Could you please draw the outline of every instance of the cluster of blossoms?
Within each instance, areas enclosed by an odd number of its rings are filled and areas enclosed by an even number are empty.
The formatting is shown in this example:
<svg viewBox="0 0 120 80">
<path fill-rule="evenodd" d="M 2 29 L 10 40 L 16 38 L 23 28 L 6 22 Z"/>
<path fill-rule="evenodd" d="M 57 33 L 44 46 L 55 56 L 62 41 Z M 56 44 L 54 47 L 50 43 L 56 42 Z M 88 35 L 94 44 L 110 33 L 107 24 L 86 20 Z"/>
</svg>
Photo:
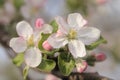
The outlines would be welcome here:
<svg viewBox="0 0 120 80">
<path fill-rule="evenodd" d="M 48 72 L 50 68 L 50 71 L 54 69 L 56 64 L 64 75 L 69 75 L 73 70 L 75 66 L 76 68 L 76 70 L 81 73 L 82 72 L 85 70 L 88 64 L 89 60 L 90 57 L 94 58 L 97 61 L 101 61 L 105 59 L 105 58 L 104 54 L 97 55 L 95 54 L 91 56 L 87 57 L 87 50 L 86 46 L 89 45 L 93 44 L 95 42 L 100 39 L 100 30 L 99 30 L 96 28 L 87 26 L 87 21 L 83 19 L 83 17 L 78 13 L 73 13 L 68 15 L 67 22 L 61 17 L 59 16 L 56 17 L 54 21 L 50 24 L 45 24 L 44 20 L 42 19 L 37 19 L 36 21 L 34 31 L 32 28 L 26 21 L 22 21 L 18 23 L 16 27 L 17 33 L 20 36 L 18 37 L 12 38 L 10 41 L 10 47 L 17 53 L 24 53 L 24 60 L 25 64 L 29 67 L 35 68 L 39 68 L 41 71 L 48 70 Z M 58 63 L 53 59 L 51 58 L 58 58 Z M 64 71 L 61 70 L 65 69 L 64 70 Z M 49 69 L 48 67 L 49 65 Z"/>
</svg>

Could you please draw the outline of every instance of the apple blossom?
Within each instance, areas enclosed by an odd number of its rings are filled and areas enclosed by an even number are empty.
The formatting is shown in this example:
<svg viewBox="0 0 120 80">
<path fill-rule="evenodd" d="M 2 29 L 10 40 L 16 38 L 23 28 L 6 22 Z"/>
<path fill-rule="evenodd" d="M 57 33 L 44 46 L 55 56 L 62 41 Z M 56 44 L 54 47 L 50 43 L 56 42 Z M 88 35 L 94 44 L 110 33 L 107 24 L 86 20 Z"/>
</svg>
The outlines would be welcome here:
<svg viewBox="0 0 120 80">
<path fill-rule="evenodd" d="M 33 44 L 33 39 L 32 41 L 33 37 L 32 39 L 33 34 L 33 30 L 31 26 L 25 21 L 22 21 L 18 23 L 16 27 L 17 33 L 19 36 L 20 37 L 12 38 L 10 41 L 10 46 L 16 53 L 20 53 L 25 51 L 26 50 L 28 46 Z M 22 50 L 22 48 L 23 48 L 23 49 Z"/>
<path fill-rule="evenodd" d="M 10 41 L 10 47 L 17 53 L 23 53 L 23 52 L 25 53 L 24 57 L 25 63 L 28 65 L 26 66 L 33 67 L 37 67 L 41 62 L 42 58 L 41 51 L 39 50 L 37 45 L 35 44 L 39 41 L 40 37 L 40 33 L 36 34 L 36 32 L 34 32 L 31 26 L 25 21 L 22 21 L 18 23 L 16 27 L 17 33 L 19 36 L 19 37 L 12 38 Z M 47 27 L 44 25 L 43 31 L 41 30 L 42 33 L 43 32 L 47 33 L 45 31 L 47 30 L 44 28 L 47 28 L 48 31 L 48 25 Z M 50 27 L 49 29 L 51 29 Z"/>
<path fill-rule="evenodd" d="M 46 0 L 24 0 L 24 6 L 23 4 L 20 8 L 20 12 L 23 17 L 28 20 L 35 18 L 35 16 L 39 16 L 41 11 L 41 9 L 44 5 L 46 2 Z"/>
<path fill-rule="evenodd" d="M 100 35 L 100 31 L 96 28 L 92 27 L 89 27 L 85 26 L 87 22 L 88 21 L 84 20 L 82 16 L 78 13 L 71 13 L 73 14 L 69 14 L 67 21 L 68 23 L 65 22 L 60 16 L 56 17 L 56 21 L 58 25 L 59 29 L 58 29 L 60 33 L 60 35 L 57 34 L 59 33 L 54 33 L 50 36 L 49 37 L 47 40 L 50 45 L 54 48 L 59 48 L 65 46 L 67 43 L 68 45 L 69 51 L 70 51 L 74 58 L 83 57 L 86 55 L 85 45 L 89 45 L 99 39 Z"/>
</svg>

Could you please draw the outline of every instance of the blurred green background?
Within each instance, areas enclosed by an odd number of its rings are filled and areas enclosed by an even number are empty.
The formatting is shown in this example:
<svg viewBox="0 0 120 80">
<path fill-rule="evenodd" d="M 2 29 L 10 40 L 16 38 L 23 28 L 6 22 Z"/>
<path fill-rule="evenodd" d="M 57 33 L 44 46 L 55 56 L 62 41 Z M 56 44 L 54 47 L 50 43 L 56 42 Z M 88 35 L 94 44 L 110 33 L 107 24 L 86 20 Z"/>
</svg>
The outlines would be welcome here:
<svg viewBox="0 0 120 80">
<path fill-rule="evenodd" d="M 16 23 L 22 20 L 26 20 L 27 21 L 34 27 L 35 20 L 38 18 L 42 18 L 48 23 L 56 16 L 62 16 L 66 18 L 69 13 L 77 12 L 81 13 L 84 17 L 84 18 L 88 20 L 88 25 L 96 27 L 100 29 L 104 37 L 108 42 L 108 44 L 102 45 L 101 45 L 95 50 L 94 51 L 100 53 L 98 52 L 102 52 L 106 54 L 107 55 L 107 59 L 103 62 L 99 63 L 98 62 L 94 68 L 90 67 L 87 67 L 89 68 L 85 71 L 95 72 L 95 71 L 99 72 L 100 75 L 106 76 L 115 80 L 120 80 L 120 76 L 119 78 L 120 72 L 120 15 L 120 0 L 0 0 L 0 80 L 23 80 L 22 75 L 22 68 L 18 68 L 15 66 L 14 66 L 12 62 L 12 58 L 16 55 L 8 46 L 10 38 L 11 38 L 18 35 L 16 35 L 15 27 Z M 29 73 L 28 78 L 29 76 L 29 80 L 44 80 L 46 74 L 41 73 L 36 71 L 30 70 Z"/>
</svg>

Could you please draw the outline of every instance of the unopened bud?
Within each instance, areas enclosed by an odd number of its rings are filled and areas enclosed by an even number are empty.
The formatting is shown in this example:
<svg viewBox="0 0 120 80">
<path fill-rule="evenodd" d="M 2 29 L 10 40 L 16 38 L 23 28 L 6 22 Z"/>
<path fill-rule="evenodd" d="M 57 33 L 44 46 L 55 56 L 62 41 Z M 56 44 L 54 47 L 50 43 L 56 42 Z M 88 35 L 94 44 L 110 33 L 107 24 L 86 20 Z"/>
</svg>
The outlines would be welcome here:
<svg viewBox="0 0 120 80">
<path fill-rule="evenodd" d="M 81 63 L 77 63 L 76 66 L 77 72 L 82 73 L 84 70 L 85 72 L 85 70 L 87 67 L 87 63 L 88 62 L 84 61 Z"/>
<path fill-rule="evenodd" d="M 43 26 L 44 22 L 45 21 L 41 18 L 38 18 L 35 23 L 36 28 L 41 28 Z"/>
<path fill-rule="evenodd" d="M 49 41 L 44 41 L 42 45 L 45 50 L 51 51 L 53 48 L 48 42 Z"/>
<path fill-rule="evenodd" d="M 106 55 L 103 53 L 98 53 L 100 54 L 96 54 L 95 59 L 96 57 L 96 61 L 104 61 L 106 59 Z"/>
</svg>

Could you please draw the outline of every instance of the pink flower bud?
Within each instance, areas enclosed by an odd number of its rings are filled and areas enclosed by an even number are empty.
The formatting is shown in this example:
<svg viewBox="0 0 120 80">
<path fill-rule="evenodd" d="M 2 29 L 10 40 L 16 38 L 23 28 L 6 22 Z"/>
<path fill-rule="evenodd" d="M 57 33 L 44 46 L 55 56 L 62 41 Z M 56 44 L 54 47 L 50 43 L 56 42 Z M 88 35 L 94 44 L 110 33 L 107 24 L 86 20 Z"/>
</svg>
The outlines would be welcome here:
<svg viewBox="0 0 120 80">
<path fill-rule="evenodd" d="M 107 1 L 108 0 L 96 0 L 98 4 L 105 4 Z"/>
<path fill-rule="evenodd" d="M 95 55 L 96 61 L 104 61 L 106 59 L 106 55 L 104 53 L 100 53 Z"/>
<path fill-rule="evenodd" d="M 85 72 L 85 70 L 87 67 L 87 63 L 88 62 L 84 61 L 81 63 L 77 63 L 76 66 L 77 72 L 82 73 L 84 70 Z"/>
<path fill-rule="evenodd" d="M 51 51 L 53 48 L 48 42 L 49 41 L 44 41 L 42 45 L 45 50 Z"/>
<path fill-rule="evenodd" d="M 35 23 L 36 28 L 41 28 L 43 26 L 44 22 L 45 21 L 41 18 L 38 18 Z"/>
</svg>

